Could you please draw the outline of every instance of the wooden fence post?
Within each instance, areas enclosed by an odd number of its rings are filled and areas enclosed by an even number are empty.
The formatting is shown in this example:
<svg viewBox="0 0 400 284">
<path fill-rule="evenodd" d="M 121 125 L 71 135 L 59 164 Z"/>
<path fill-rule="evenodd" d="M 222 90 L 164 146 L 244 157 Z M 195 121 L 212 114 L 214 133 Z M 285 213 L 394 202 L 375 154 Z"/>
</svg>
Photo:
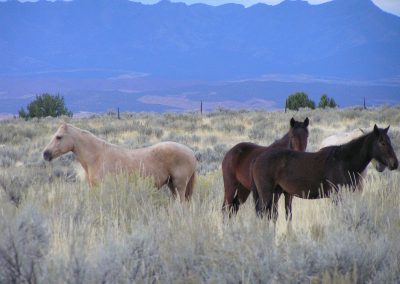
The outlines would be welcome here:
<svg viewBox="0 0 400 284">
<path fill-rule="evenodd" d="M 287 100 L 286 98 L 285 105 L 285 114 L 287 111 Z"/>
</svg>

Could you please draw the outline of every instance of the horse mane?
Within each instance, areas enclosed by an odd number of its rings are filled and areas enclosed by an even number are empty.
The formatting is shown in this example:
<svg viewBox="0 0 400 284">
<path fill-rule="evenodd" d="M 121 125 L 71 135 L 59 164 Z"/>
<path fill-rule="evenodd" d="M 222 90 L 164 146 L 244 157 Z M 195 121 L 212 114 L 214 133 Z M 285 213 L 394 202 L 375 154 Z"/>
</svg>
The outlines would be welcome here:
<svg viewBox="0 0 400 284">
<path fill-rule="evenodd" d="M 289 132 L 287 132 L 284 136 L 279 139 L 275 140 L 270 146 L 270 147 L 273 146 L 274 146 L 285 143 L 289 143 Z"/>
<path fill-rule="evenodd" d="M 342 155 L 347 156 L 355 150 L 353 149 L 361 148 L 364 143 L 365 143 L 365 139 L 367 139 L 371 134 L 370 132 L 359 137 L 354 139 L 347 143 L 337 146 L 337 148 L 335 152 L 335 157 L 342 156 Z"/>
<path fill-rule="evenodd" d="M 87 130 L 82 129 L 78 127 L 74 126 L 70 124 L 67 124 L 68 128 L 71 128 L 79 132 L 79 133 L 90 137 L 91 139 L 101 143 L 106 146 L 111 146 L 118 147 L 120 146 L 111 143 L 95 135 L 89 131 Z"/>
<path fill-rule="evenodd" d="M 329 160 L 334 158 L 337 154 L 337 152 L 340 146 L 336 145 L 330 145 L 332 146 L 327 146 L 323 148 L 322 148 L 317 152 L 315 153 L 319 153 L 319 158 L 325 162 Z"/>
</svg>

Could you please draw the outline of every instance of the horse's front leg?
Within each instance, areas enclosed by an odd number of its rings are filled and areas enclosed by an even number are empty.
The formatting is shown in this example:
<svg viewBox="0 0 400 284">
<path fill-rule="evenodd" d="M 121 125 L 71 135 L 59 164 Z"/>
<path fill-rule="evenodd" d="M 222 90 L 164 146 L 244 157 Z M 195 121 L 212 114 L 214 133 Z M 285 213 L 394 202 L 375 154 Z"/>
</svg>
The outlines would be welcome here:
<svg viewBox="0 0 400 284">
<path fill-rule="evenodd" d="M 97 172 L 90 168 L 85 168 L 84 167 L 85 173 L 86 180 L 90 188 L 91 189 L 97 185 L 98 184 L 98 180 L 96 176 L 96 174 Z"/>
</svg>

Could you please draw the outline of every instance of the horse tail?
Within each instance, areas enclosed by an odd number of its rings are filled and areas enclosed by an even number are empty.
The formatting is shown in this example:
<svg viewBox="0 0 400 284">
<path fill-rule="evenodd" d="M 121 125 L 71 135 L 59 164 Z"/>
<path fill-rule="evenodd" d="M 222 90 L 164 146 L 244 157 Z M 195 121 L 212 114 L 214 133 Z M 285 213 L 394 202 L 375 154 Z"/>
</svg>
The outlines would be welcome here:
<svg viewBox="0 0 400 284">
<path fill-rule="evenodd" d="M 260 209 L 260 198 L 255 181 L 253 173 L 254 161 L 254 159 L 250 167 L 251 180 L 251 184 L 250 189 L 251 190 L 255 206 L 256 213 L 258 217 L 262 217 L 262 213 Z"/>
<path fill-rule="evenodd" d="M 193 190 L 196 178 L 196 172 L 194 171 L 188 182 L 186 187 L 185 196 L 186 200 L 190 201 L 191 199 L 192 193 L 193 195 Z"/>
<path fill-rule="evenodd" d="M 238 211 L 239 207 L 241 204 L 238 193 L 236 193 L 232 202 L 232 206 L 233 206 L 235 211 Z"/>
<path fill-rule="evenodd" d="M 253 198 L 254 201 L 256 205 L 257 205 L 257 204 L 259 200 L 259 194 L 255 185 L 255 183 L 253 179 L 251 186 L 251 190 Z"/>
</svg>

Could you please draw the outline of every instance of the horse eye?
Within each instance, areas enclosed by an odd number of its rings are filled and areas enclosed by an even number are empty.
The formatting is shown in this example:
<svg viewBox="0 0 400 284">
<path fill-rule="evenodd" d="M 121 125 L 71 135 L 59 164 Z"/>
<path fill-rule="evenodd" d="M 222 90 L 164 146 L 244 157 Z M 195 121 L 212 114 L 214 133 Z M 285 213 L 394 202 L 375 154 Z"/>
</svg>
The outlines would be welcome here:
<svg viewBox="0 0 400 284">
<path fill-rule="evenodd" d="M 62 136 L 56 136 L 57 141 L 58 140 L 61 140 L 62 138 Z"/>
</svg>

